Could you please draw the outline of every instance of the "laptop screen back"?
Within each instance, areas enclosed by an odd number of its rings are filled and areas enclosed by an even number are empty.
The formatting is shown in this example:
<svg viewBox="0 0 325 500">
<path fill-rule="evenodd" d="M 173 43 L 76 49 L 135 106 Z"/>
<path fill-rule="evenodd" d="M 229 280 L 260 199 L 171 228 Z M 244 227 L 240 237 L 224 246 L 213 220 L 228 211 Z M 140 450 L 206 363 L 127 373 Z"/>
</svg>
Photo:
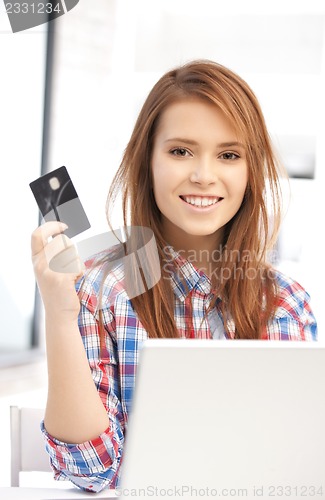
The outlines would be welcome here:
<svg viewBox="0 0 325 500">
<path fill-rule="evenodd" d="M 122 472 L 121 498 L 206 498 L 221 497 L 244 498 L 300 497 L 325 499 L 325 349 L 314 343 L 294 342 L 230 341 L 162 339 L 145 341 L 141 351 L 135 393 L 126 441 Z"/>
</svg>

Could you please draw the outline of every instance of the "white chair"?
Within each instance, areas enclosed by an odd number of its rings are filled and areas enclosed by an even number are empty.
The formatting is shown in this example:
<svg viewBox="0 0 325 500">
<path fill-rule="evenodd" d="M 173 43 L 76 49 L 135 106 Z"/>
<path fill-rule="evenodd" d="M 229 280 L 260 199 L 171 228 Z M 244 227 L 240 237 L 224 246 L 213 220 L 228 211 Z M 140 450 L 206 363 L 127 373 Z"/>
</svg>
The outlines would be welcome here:
<svg viewBox="0 0 325 500">
<path fill-rule="evenodd" d="M 45 445 L 40 428 L 40 423 L 44 416 L 44 409 L 26 408 L 20 408 L 16 406 L 11 406 L 10 411 L 11 454 L 11 486 L 19 487 L 20 477 L 20 472 L 34 471 L 41 472 L 51 472 L 49 457 L 45 450 Z"/>
</svg>

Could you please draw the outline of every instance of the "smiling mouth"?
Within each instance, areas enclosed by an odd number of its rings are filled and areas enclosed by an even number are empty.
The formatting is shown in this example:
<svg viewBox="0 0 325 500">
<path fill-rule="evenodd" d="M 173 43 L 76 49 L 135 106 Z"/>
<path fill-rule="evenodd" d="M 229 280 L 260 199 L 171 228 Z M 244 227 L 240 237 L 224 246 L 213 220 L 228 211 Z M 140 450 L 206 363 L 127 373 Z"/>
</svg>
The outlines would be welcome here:
<svg viewBox="0 0 325 500">
<path fill-rule="evenodd" d="M 201 208 L 213 206 L 223 199 L 223 198 L 219 197 L 215 197 L 191 196 L 180 196 L 181 199 L 187 203 L 193 206 Z"/>
</svg>

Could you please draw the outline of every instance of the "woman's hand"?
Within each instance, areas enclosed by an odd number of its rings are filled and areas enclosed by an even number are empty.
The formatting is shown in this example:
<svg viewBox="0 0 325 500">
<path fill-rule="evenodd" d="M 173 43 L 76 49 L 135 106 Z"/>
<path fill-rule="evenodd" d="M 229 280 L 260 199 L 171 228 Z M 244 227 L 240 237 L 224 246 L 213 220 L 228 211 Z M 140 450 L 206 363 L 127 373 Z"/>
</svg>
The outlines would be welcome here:
<svg viewBox="0 0 325 500">
<path fill-rule="evenodd" d="M 61 232 L 68 228 L 65 224 L 54 221 L 52 222 L 47 222 L 36 229 L 32 234 L 31 244 L 32 252 L 32 259 L 35 275 L 44 305 L 46 314 L 52 317 L 64 317 L 70 320 L 76 320 L 80 309 L 80 303 L 75 288 L 75 284 L 78 278 L 82 276 L 84 270 L 84 266 L 79 257 L 76 248 L 68 237 Z"/>
</svg>

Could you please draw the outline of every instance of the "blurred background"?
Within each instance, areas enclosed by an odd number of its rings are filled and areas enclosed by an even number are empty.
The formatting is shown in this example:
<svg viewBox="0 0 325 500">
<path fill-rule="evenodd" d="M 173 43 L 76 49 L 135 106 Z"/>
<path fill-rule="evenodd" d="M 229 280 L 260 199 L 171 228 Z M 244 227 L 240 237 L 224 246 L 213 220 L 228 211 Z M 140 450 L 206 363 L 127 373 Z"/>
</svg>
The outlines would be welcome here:
<svg viewBox="0 0 325 500">
<path fill-rule="evenodd" d="M 39 213 L 28 184 L 42 174 L 64 165 L 68 168 L 92 227 L 80 236 L 85 238 L 106 230 L 105 201 L 111 180 L 118 166 L 138 112 L 148 92 L 159 77 L 170 68 L 195 58 L 213 59 L 239 73 L 252 87 L 260 101 L 272 139 L 290 177 L 290 187 L 285 183 L 286 214 L 278 242 L 278 267 L 301 283 L 311 295 L 311 303 L 319 324 L 319 340 L 324 343 L 325 312 L 321 302 L 324 277 L 321 242 L 325 177 L 325 0 L 244 0 L 199 0 L 80 0 L 75 8 L 55 21 L 22 32 L 12 33 L 3 2 L 0 2 L 0 103 L 1 226 L 0 311 L 0 416 L 4 425 L 8 425 L 8 404 L 45 405 L 46 374 L 41 308 L 30 261 L 30 235 L 39 222 Z M 0 485 L 9 485 L 9 463 L 3 451 L 2 457 Z M 115 219 L 118 228 L 120 214 L 116 212 Z M 2 444 L 9 446 L 7 433 Z"/>
</svg>

